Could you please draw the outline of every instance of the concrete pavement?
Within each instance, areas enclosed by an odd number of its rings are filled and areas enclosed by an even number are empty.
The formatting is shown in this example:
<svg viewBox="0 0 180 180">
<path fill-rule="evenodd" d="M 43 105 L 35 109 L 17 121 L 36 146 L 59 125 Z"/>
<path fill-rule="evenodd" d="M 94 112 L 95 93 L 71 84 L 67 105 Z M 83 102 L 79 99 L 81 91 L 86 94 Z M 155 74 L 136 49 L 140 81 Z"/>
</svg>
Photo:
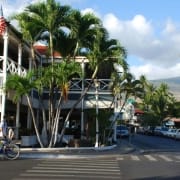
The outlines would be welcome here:
<svg viewBox="0 0 180 180">
<path fill-rule="evenodd" d="M 62 148 L 21 148 L 20 157 L 21 158 L 57 158 L 55 159 L 62 158 L 72 158 L 86 158 L 103 157 L 116 156 L 120 154 L 125 154 L 131 152 L 135 150 L 135 147 L 131 145 L 128 141 L 124 140 L 120 140 L 115 144 L 111 146 L 99 147 L 98 148 L 92 147 L 86 147 L 72 148 L 68 147 Z"/>
</svg>

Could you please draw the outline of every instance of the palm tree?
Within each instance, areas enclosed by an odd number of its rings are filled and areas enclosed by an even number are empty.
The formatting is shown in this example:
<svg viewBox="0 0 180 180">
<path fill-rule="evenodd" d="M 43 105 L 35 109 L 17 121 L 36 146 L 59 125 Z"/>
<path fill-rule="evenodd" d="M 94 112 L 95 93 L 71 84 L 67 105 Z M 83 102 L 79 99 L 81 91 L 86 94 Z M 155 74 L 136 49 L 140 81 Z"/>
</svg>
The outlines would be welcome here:
<svg viewBox="0 0 180 180">
<path fill-rule="evenodd" d="M 8 91 L 15 91 L 14 99 L 13 97 L 14 102 L 18 102 L 19 99 L 23 96 L 25 96 L 27 100 L 28 105 L 30 109 L 34 126 L 38 141 L 41 147 L 44 147 L 41 141 L 40 136 L 36 123 L 35 115 L 32 104 L 30 95 L 33 88 L 39 89 L 40 87 L 38 81 L 32 81 L 33 76 L 33 72 L 31 71 L 24 77 L 22 77 L 16 74 L 14 75 L 9 75 L 7 78 L 7 80 L 5 86 L 5 90 Z"/>
<path fill-rule="evenodd" d="M 61 6 L 60 3 L 55 2 L 55 0 L 46 0 L 45 2 L 41 2 L 33 4 L 30 5 L 26 7 L 25 12 L 28 13 L 29 17 L 30 18 L 32 22 L 38 22 L 38 23 L 41 28 L 41 33 L 42 37 L 47 34 L 48 34 L 49 39 L 48 40 L 49 44 L 50 54 L 52 65 L 54 62 L 54 50 L 53 41 L 54 35 L 58 30 L 60 28 L 63 26 L 67 26 L 70 24 L 70 20 L 69 15 L 72 9 L 68 6 Z M 50 96 L 49 97 L 49 117 L 50 127 L 53 123 L 54 116 L 55 114 L 54 110 L 55 111 L 53 102 L 54 96 L 54 88 L 53 90 L 54 84 L 54 79 L 52 75 L 49 85 Z M 53 68 L 52 71 L 54 70 Z"/>
<path fill-rule="evenodd" d="M 142 88 L 140 81 L 135 79 L 133 75 L 127 70 L 129 69 L 125 69 L 124 73 L 120 76 L 119 77 L 119 73 L 115 72 L 112 75 L 112 82 L 111 86 L 113 93 L 115 97 L 119 96 L 121 99 L 123 96 L 123 103 L 119 112 L 120 113 L 124 107 L 127 102 L 128 99 L 132 96 L 137 97 L 141 94 L 143 89 Z M 111 124 L 109 133 L 108 134 L 108 138 L 109 138 L 112 132 L 112 128 L 116 122 L 117 118 L 117 115 L 114 120 L 113 120 Z M 126 65 L 125 67 L 127 67 Z"/>
<path fill-rule="evenodd" d="M 72 77 L 74 74 L 79 76 L 81 71 L 80 72 L 80 67 L 78 63 L 74 62 L 63 61 L 62 63 L 57 64 L 53 64 L 54 71 L 53 72 L 51 71 L 52 67 L 51 66 L 34 71 L 29 71 L 29 73 L 24 77 L 22 77 L 16 74 L 9 75 L 6 82 L 5 87 L 5 91 L 11 90 L 15 91 L 13 100 L 16 102 L 23 96 L 25 96 L 27 100 L 29 108 L 30 108 L 34 126 L 37 135 L 38 141 L 41 147 L 44 147 L 43 143 L 42 143 L 36 123 L 35 115 L 34 113 L 30 95 L 30 93 L 33 89 L 37 91 L 39 95 L 42 93 L 44 88 L 49 87 L 49 83 L 51 80 L 51 78 L 53 75 L 55 83 L 55 88 L 57 89 L 57 93 L 61 92 L 56 108 L 56 113 L 55 117 L 54 122 L 50 128 L 50 138 L 49 147 L 53 147 L 56 143 L 58 130 L 58 125 L 60 114 L 61 107 L 63 99 L 65 101 L 66 101 L 68 96 L 67 97 L 69 86 L 69 82 Z M 46 123 L 45 116 L 43 116 L 43 123 L 46 128 Z M 42 111 L 44 111 L 44 106 L 42 101 L 41 103 Z"/>
<path fill-rule="evenodd" d="M 155 114 L 159 117 L 161 123 L 163 119 L 167 116 L 169 112 L 168 113 L 169 106 L 173 107 L 175 102 L 172 93 L 169 92 L 169 86 L 168 88 L 167 84 L 162 83 L 156 90 L 153 97 L 151 101 L 152 101 L 152 106 L 151 108 Z"/>
<path fill-rule="evenodd" d="M 54 122 L 56 118 L 55 109 L 55 98 L 54 89 L 56 86 L 55 67 L 53 66 L 54 62 L 53 54 L 54 50 L 58 47 L 58 42 L 55 46 L 53 39 L 61 29 L 61 33 L 65 36 L 59 36 L 67 39 L 67 44 L 72 43 L 68 48 L 70 53 L 67 52 L 63 53 L 63 57 L 67 56 L 71 53 L 76 56 L 78 51 L 82 48 L 86 48 L 86 55 L 88 52 L 88 57 L 90 61 L 91 68 L 93 69 L 92 76 L 92 83 L 97 74 L 98 69 L 102 62 L 109 61 L 113 63 L 116 62 L 121 64 L 126 57 L 126 52 L 124 48 L 120 45 L 118 41 L 113 39 L 109 39 L 107 31 L 103 28 L 101 23 L 98 18 L 97 18 L 91 14 L 85 15 L 83 16 L 79 13 L 71 10 L 70 6 L 61 6 L 53 0 L 46 0 L 46 1 L 30 5 L 31 6 L 26 7 L 25 12 L 28 18 L 28 20 L 32 22 L 37 25 L 38 31 L 41 30 L 37 37 L 44 38 L 48 33 L 48 39 L 52 64 L 50 67 L 50 71 L 47 70 L 49 76 L 44 76 L 47 78 L 49 90 L 49 121 L 51 133 L 54 128 Z M 81 100 L 88 90 L 89 87 L 85 89 L 84 93 L 67 115 L 66 119 L 64 124 L 66 124 L 73 109 Z M 69 31 L 70 29 L 70 34 L 63 34 L 67 31 L 62 31 L 65 26 Z M 77 27 L 76 25 L 75 27 L 73 22 L 72 24 L 72 20 L 76 20 Z M 62 135 L 64 130 L 62 130 Z"/>
<path fill-rule="evenodd" d="M 35 24 L 37 24 L 41 31 L 40 35 L 41 37 L 45 34 L 49 34 L 49 42 L 50 54 L 52 62 L 53 63 L 54 62 L 53 53 L 54 52 L 53 45 L 53 39 L 54 35 L 59 28 L 63 26 L 70 26 L 70 20 L 69 15 L 71 11 L 71 8 L 68 6 L 61 6 L 60 3 L 56 2 L 54 1 L 56 0 L 45 0 L 47 1 L 32 4 L 26 7 L 25 12 L 28 16 L 29 20 Z"/>
<path fill-rule="evenodd" d="M 151 101 L 153 97 L 154 93 L 156 89 L 156 87 L 146 79 L 146 77 L 142 75 L 141 77 L 140 75 L 140 80 L 143 90 L 142 95 L 141 93 L 140 99 L 142 100 L 144 109 L 147 111 L 149 111 L 151 107 Z"/>
<path fill-rule="evenodd" d="M 55 85 L 54 88 L 57 93 L 61 92 L 61 93 L 58 100 L 56 99 L 54 100 L 58 102 L 55 108 L 56 110 L 55 117 L 54 115 L 54 120 L 49 130 L 50 130 L 50 138 L 49 147 L 55 146 L 57 138 L 58 123 L 59 123 L 60 114 L 62 102 L 64 101 L 66 102 L 68 98 L 69 84 L 70 86 L 69 82 L 74 75 L 76 76 L 80 76 L 81 75 L 81 71 L 80 66 L 79 64 L 73 61 L 71 61 L 63 60 L 62 62 L 57 64 L 53 64 L 53 67 L 54 71 L 51 71 L 52 67 L 51 66 L 44 68 L 42 68 L 41 72 L 41 76 L 39 80 L 43 83 L 42 85 L 44 88 L 49 87 L 49 82 L 51 82 L 52 75 L 54 78 Z"/>
<path fill-rule="evenodd" d="M 81 12 L 76 10 L 72 10 L 70 16 L 69 16 L 71 23 L 72 21 L 71 26 L 65 27 L 67 28 L 62 28 L 57 31 L 55 35 L 54 44 L 54 48 L 59 52 L 61 52 L 61 55 L 66 58 L 69 57 L 70 59 L 75 58 L 75 56 L 83 55 L 87 55 L 93 43 L 101 25 L 101 20 L 91 13 L 87 13 L 83 15 L 82 14 Z M 63 42 L 64 43 L 59 43 L 59 42 Z"/>
<path fill-rule="evenodd" d="M 87 50 L 89 50 L 92 44 L 95 40 L 95 38 L 98 32 L 99 27 L 101 26 L 101 22 L 99 18 L 97 18 L 94 14 L 90 13 L 87 13 L 83 15 L 80 11 L 75 11 L 72 13 L 72 17 L 74 21 L 74 22 L 71 34 L 72 38 L 73 36 L 75 40 L 75 46 L 73 54 L 74 57 L 80 55 L 83 48 Z"/>
<path fill-rule="evenodd" d="M 94 81 L 98 72 L 98 69 L 100 65 L 104 62 L 108 61 L 112 62 L 112 64 L 116 62 L 116 63 L 120 64 L 125 67 L 126 70 L 127 66 L 127 65 L 125 61 L 126 53 L 125 49 L 121 46 L 117 40 L 108 38 L 108 34 L 106 30 L 104 28 L 100 27 L 95 35 L 96 37 L 90 48 L 90 51 L 88 55 L 89 62 L 92 69 L 91 82 L 88 87 L 86 87 L 82 95 L 81 96 L 73 106 L 69 112 L 66 117 L 62 131 L 61 132 L 60 139 L 61 141 L 64 134 L 66 125 L 74 109 L 79 103 L 85 95 L 89 89 L 92 85 L 91 83 L 94 83 Z"/>
</svg>

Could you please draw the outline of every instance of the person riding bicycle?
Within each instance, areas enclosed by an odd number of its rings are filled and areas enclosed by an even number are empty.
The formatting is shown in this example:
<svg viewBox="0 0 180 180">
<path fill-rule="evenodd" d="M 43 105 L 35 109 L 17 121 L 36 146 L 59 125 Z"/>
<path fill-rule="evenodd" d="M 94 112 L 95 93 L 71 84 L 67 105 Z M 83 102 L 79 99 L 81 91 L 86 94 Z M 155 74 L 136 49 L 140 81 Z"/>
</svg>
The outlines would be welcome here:
<svg viewBox="0 0 180 180">
<path fill-rule="evenodd" d="M 6 120 L 6 119 L 5 115 L 3 119 L 0 123 L 0 148 L 2 144 L 3 143 L 3 139 L 4 141 L 7 137 L 8 133 L 8 128 Z"/>
<path fill-rule="evenodd" d="M 3 157 L 7 158 L 5 159 L 13 160 L 18 158 L 20 153 L 20 152 L 19 145 L 18 147 L 15 143 L 11 142 L 12 139 L 14 135 L 13 129 L 11 127 L 8 131 L 7 121 L 6 123 L 6 119 L 4 116 L 4 118 L 0 123 L 0 153 L 3 153 Z"/>
</svg>

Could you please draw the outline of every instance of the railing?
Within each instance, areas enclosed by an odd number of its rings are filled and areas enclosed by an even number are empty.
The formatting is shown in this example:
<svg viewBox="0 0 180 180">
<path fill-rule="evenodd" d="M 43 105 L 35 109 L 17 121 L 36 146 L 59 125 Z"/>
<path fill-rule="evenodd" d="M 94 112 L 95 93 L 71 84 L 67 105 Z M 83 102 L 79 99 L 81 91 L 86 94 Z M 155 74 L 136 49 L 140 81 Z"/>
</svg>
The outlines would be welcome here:
<svg viewBox="0 0 180 180">
<path fill-rule="evenodd" d="M 16 62 L 9 58 L 8 58 L 6 66 L 7 73 L 14 74 L 18 73 L 22 76 L 25 76 L 27 74 L 27 70 Z M 3 71 L 3 63 L 4 57 L 2 56 L 0 56 L 0 73 L 4 72 Z"/>
<path fill-rule="evenodd" d="M 99 93 L 110 94 L 112 93 L 109 87 L 111 80 L 109 79 L 97 79 L 98 87 L 96 87 L 94 82 L 92 82 L 92 79 L 85 79 L 79 78 L 75 78 L 71 80 L 70 85 L 69 93 L 78 93 L 78 94 L 82 92 L 83 90 L 83 88 L 88 88 L 86 87 L 90 86 L 88 93 L 94 93 L 96 89 L 97 88 Z M 19 65 L 18 64 L 18 63 L 9 58 L 8 58 L 6 66 L 7 69 L 7 73 L 13 74 L 18 73 L 22 76 L 25 76 L 27 73 L 27 69 Z M 2 87 L 3 83 L 3 74 L 2 76 L 3 68 L 3 61 L 4 57 L 2 56 L 0 56 L 0 87 Z M 45 92 L 46 94 L 46 91 Z"/>
<path fill-rule="evenodd" d="M 90 88 L 89 91 L 95 91 L 95 90 L 97 87 L 95 87 L 95 83 L 91 81 L 93 80 L 91 79 L 84 79 L 84 80 L 77 78 L 73 78 L 75 79 L 72 79 L 70 83 L 70 87 L 69 91 L 71 92 L 72 91 L 83 91 L 82 86 L 83 88 L 83 82 L 84 84 L 84 88 L 88 87 L 90 84 Z M 110 85 L 111 79 L 97 79 L 98 86 L 98 91 L 107 92 L 111 92 L 110 87 Z"/>
</svg>

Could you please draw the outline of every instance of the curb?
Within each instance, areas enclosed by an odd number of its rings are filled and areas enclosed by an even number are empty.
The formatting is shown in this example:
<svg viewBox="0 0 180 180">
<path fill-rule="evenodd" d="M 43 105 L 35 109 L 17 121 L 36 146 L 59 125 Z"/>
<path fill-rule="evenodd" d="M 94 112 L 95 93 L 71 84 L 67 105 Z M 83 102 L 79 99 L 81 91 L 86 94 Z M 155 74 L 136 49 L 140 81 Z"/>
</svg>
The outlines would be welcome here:
<svg viewBox="0 0 180 180">
<path fill-rule="evenodd" d="M 43 159 L 51 159 L 49 158 L 58 159 L 73 159 L 86 158 L 90 158 L 103 157 L 107 155 L 103 154 L 97 154 L 98 152 L 102 152 L 111 150 L 117 147 L 117 145 L 111 145 L 113 146 L 99 147 L 88 147 L 62 148 L 20 148 L 20 158 L 24 158 Z"/>
<path fill-rule="evenodd" d="M 24 158 L 41 159 L 51 159 L 49 158 L 56 159 L 70 159 L 89 158 L 97 158 L 112 157 L 116 157 L 120 155 L 118 154 L 126 154 L 134 151 L 136 149 L 130 144 L 124 143 L 119 146 L 115 144 L 116 145 L 101 147 L 84 147 L 58 148 L 20 148 L 20 158 Z"/>
<path fill-rule="evenodd" d="M 116 147 L 118 146 L 116 145 L 111 145 L 113 146 L 97 147 L 73 147 L 57 148 L 20 148 L 21 152 L 52 152 L 67 151 L 74 151 L 87 150 L 102 151 L 110 150 L 115 148 Z"/>
</svg>

